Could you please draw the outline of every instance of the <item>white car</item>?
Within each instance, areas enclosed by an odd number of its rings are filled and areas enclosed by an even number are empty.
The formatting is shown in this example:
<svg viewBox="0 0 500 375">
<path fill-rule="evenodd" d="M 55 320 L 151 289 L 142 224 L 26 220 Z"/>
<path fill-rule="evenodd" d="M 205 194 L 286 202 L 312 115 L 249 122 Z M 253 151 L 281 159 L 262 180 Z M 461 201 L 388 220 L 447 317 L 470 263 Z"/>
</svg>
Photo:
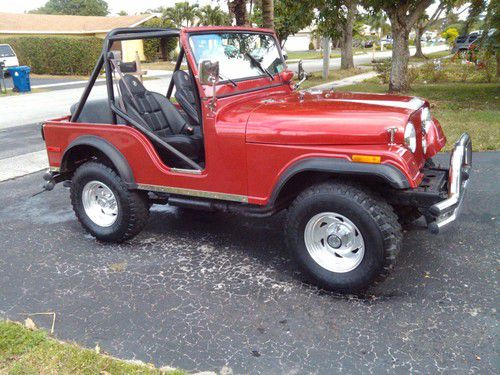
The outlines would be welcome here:
<svg viewBox="0 0 500 375">
<path fill-rule="evenodd" d="M 5 66 L 5 68 L 15 67 L 19 66 L 19 62 L 17 57 L 14 51 L 10 45 L 6 44 L 0 44 L 0 62 L 4 62 Z"/>
</svg>

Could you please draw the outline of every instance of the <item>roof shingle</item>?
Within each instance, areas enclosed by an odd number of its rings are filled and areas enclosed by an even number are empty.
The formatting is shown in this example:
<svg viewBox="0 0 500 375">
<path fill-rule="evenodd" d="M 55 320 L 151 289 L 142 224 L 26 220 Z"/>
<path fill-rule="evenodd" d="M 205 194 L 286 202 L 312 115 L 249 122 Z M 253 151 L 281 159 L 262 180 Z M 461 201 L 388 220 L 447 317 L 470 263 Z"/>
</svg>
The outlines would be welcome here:
<svg viewBox="0 0 500 375">
<path fill-rule="evenodd" d="M 110 17 L 88 16 L 53 15 L 2 13 L 0 11 L 0 33 L 9 33 L 32 34 L 38 33 L 45 34 L 80 34 L 100 32 L 107 32 L 115 28 L 122 27 L 132 27 L 140 24 L 156 16 L 148 14 L 129 16 L 114 16 Z"/>
</svg>

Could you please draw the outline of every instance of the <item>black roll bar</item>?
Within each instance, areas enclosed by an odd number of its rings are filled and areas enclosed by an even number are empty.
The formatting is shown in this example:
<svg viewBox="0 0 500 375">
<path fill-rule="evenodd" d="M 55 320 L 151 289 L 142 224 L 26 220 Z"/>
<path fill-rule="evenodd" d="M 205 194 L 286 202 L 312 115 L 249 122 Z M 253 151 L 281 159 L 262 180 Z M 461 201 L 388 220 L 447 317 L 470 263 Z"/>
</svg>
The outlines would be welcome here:
<svg viewBox="0 0 500 375">
<path fill-rule="evenodd" d="M 104 40 L 102 51 L 97 63 L 94 68 L 76 109 L 70 120 L 72 122 L 77 122 L 80 115 L 87 101 L 91 91 L 103 67 L 105 69 L 108 100 L 109 107 L 112 113 L 112 123 L 117 124 L 117 114 L 143 133 L 189 165 L 196 170 L 203 170 L 200 166 L 169 144 L 121 110 L 115 105 L 115 101 L 113 84 L 112 67 L 109 54 L 113 41 L 170 37 L 180 37 L 179 29 L 138 28 L 116 28 L 109 32 Z M 175 70 L 179 69 L 184 52 L 181 48 L 181 58 L 177 60 Z M 170 86 L 173 84 L 171 80 L 169 87 L 170 95 L 171 93 Z"/>
<path fill-rule="evenodd" d="M 199 165 L 187 157 L 179 151 L 170 145 L 148 129 L 143 126 L 138 122 L 117 107 L 113 104 L 111 108 L 115 115 L 117 114 L 125 120 L 127 121 L 139 130 L 147 135 L 156 142 L 161 145 L 195 169 L 200 171 L 203 169 Z"/>
<path fill-rule="evenodd" d="M 98 61 L 92 72 L 89 80 L 79 102 L 78 103 L 77 107 L 70 120 L 72 122 L 76 122 L 78 119 L 89 96 L 93 86 L 101 71 L 104 63 L 104 58 L 102 52 L 99 57 Z"/>
<path fill-rule="evenodd" d="M 180 69 L 185 52 L 183 47 L 181 45 L 181 47 L 176 63 L 174 68 L 174 72 L 175 72 Z M 171 96 L 173 91 L 174 86 L 174 82 L 172 78 L 169 83 L 169 85 L 168 90 L 166 95 L 167 99 L 170 99 Z"/>
</svg>

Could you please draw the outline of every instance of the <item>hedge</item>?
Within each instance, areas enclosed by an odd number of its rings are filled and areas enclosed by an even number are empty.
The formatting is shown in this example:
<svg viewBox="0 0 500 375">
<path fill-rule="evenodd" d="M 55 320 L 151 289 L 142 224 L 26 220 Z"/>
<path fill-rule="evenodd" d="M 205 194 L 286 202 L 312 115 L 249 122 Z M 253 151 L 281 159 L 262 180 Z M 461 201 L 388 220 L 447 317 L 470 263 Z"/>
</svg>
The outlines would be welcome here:
<svg viewBox="0 0 500 375">
<path fill-rule="evenodd" d="M 95 37 L 42 36 L 20 36 L 18 37 L 12 37 L 0 38 L 0 44 L 7 44 L 11 45 L 18 57 L 20 65 L 25 65 L 30 67 L 32 72 L 38 74 L 67 75 L 89 75 L 93 69 L 102 50 L 103 40 Z"/>
<path fill-rule="evenodd" d="M 159 38 L 152 39 L 145 39 L 143 43 L 144 47 L 144 52 L 147 62 L 153 62 L 157 61 L 159 57 L 160 43 L 161 43 Z M 154 18 L 144 23 L 141 27 L 162 28 L 171 28 L 176 26 L 169 20 L 163 20 L 156 18 Z M 176 48 L 178 44 L 178 37 L 168 37 L 166 43 L 166 53 L 168 58 L 172 59 Z"/>
</svg>

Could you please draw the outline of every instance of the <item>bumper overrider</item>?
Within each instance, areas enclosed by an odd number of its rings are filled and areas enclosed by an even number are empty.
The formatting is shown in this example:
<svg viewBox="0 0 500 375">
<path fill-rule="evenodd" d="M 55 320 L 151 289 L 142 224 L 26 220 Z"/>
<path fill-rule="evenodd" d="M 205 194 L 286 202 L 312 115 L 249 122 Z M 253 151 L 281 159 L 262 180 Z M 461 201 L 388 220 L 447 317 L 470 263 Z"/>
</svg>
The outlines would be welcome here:
<svg viewBox="0 0 500 375">
<path fill-rule="evenodd" d="M 469 134 L 463 133 L 456 143 L 451 154 L 447 179 L 447 198 L 436 203 L 429 207 L 427 218 L 429 231 L 435 234 L 439 233 L 444 228 L 457 219 L 459 215 L 467 188 L 471 171 L 472 153 L 472 143 Z"/>
</svg>

